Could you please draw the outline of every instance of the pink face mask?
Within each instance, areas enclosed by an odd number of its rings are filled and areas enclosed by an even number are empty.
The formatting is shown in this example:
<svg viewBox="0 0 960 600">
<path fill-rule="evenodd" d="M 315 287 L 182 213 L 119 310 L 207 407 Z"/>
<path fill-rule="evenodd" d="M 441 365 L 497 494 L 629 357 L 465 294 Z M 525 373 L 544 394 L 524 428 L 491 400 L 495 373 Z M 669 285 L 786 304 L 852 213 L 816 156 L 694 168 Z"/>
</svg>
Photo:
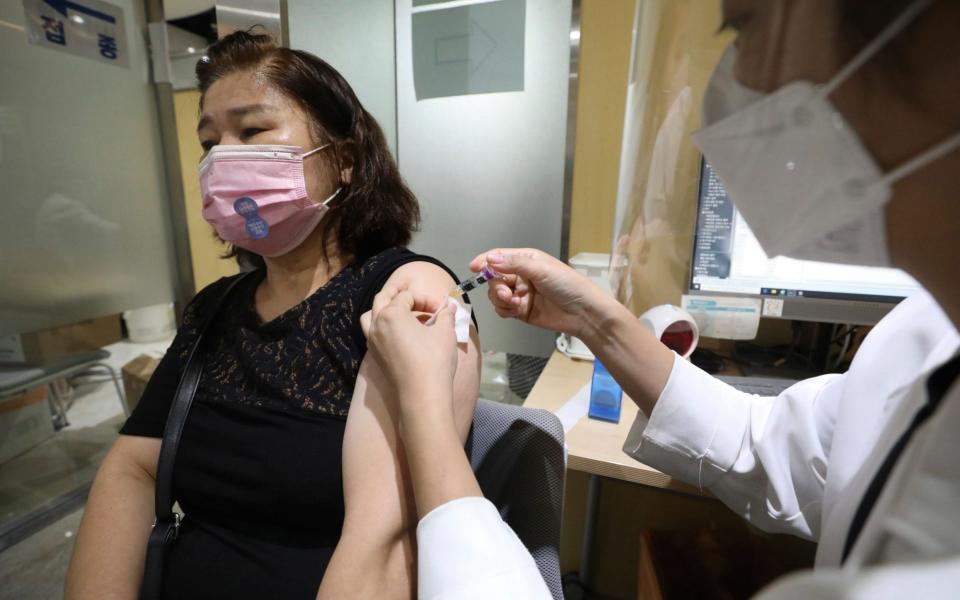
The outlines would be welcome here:
<svg viewBox="0 0 960 600">
<path fill-rule="evenodd" d="M 199 169 L 201 190 L 203 199 L 203 216 L 215 229 L 220 239 L 265 257 L 280 256 L 297 247 L 315 229 L 328 209 L 328 204 L 340 191 L 340 187 L 322 203 L 315 203 L 307 195 L 303 170 L 303 159 L 329 146 L 328 144 L 302 154 L 299 147 L 278 145 L 215 145 L 201 163 Z"/>
</svg>

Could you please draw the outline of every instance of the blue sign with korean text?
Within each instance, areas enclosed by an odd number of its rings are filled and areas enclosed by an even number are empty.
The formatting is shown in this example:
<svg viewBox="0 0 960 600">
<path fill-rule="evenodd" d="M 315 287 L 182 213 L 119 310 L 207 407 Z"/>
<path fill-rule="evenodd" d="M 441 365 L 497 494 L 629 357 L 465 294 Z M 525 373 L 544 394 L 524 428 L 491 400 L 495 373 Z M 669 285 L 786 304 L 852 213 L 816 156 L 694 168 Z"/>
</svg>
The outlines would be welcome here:
<svg viewBox="0 0 960 600">
<path fill-rule="evenodd" d="M 124 27 L 123 9 L 102 0 L 22 0 L 26 19 L 28 39 L 30 43 L 70 53 L 79 56 L 123 67 L 129 67 L 128 47 Z"/>
</svg>

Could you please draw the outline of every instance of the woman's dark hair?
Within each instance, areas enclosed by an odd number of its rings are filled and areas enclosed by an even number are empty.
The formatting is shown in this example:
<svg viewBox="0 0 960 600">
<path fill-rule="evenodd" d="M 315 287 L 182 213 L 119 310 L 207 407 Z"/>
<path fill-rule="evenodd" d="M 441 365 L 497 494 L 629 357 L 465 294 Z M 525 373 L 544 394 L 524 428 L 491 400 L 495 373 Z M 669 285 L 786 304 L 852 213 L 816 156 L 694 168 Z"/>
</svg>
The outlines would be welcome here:
<svg viewBox="0 0 960 600">
<path fill-rule="evenodd" d="M 322 141 L 331 141 L 338 165 L 353 165 L 350 184 L 342 182 L 343 189 L 320 224 L 324 241 L 333 233 L 341 254 L 360 262 L 390 247 L 406 245 L 419 226 L 420 216 L 417 200 L 401 178 L 396 164 L 388 149 L 381 127 L 364 108 L 345 79 L 325 61 L 309 53 L 278 46 L 270 36 L 237 30 L 211 45 L 196 67 L 202 106 L 205 93 L 217 81 L 230 73 L 254 70 L 278 90 L 299 104 L 312 118 L 317 130 L 312 133 Z M 225 257 L 235 257 L 240 264 L 249 263 L 259 267 L 265 266 L 261 256 L 232 245 Z"/>
<path fill-rule="evenodd" d="M 857 39 L 851 40 L 855 47 L 860 47 L 876 38 L 894 19 L 910 6 L 913 0 L 840 0 L 841 17 L 848 27 L 848 31 Z M 893 65 L 892 61 L 898 61 L 900 46 L 909 44 L 909 27 L 879 51 L 877 58 L 886 61 L 888 65 Z"/>
</svg>

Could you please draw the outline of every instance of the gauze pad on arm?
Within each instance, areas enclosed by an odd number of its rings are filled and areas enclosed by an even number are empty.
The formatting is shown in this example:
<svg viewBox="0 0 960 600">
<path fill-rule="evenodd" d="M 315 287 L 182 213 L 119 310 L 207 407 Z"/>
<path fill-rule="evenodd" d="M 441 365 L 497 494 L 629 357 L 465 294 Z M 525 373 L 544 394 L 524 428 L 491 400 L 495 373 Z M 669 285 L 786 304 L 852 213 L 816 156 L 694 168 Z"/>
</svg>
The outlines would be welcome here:
<svg viewBox="0 0 960 600">
<path fill-rule="evenodd" d="M 472 311 L 472 306 L 455 299 L 449 295 L 445 300 L 443 306 L 425 322 L 425 325 L 431 326 L 435 323 L 437 318 L 441 311 L 446 310 L 451 302 L 456 306 L 455 319 L 455 331 L 458 343 L 466 343 L 470 340 L 469 333 Z"/>
<path fill-rule="evenodd" d="M 455 330 L 458 343 L 462 344 L 469 342 L 470 336 L 470 329 L 472 310 L 472 306 L 452 298 L 450 298 L 450 302 L 452 302 L 456 305 L 455 324 Z"/>
</svg>

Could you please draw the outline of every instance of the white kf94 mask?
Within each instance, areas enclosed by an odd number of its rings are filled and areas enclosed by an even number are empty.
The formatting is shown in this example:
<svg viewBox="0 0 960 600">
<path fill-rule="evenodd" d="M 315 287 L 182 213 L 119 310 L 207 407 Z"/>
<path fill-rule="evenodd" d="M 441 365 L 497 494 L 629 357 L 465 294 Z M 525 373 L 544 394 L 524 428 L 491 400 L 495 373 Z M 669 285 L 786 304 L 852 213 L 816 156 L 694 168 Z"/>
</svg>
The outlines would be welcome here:
<svg viewBox="0 0 960 600">
<path fill-rule="evenodd" d="M 960 132 L 884 175 L 853 129 L 829 101 L 829 95 L 934 1 L 920 0 L 913 3 L 824 86 L 807 81 L 795 81 L 766 96 L 737 83 L 733 71 L 735 56 L 731 47 L 717 66 L 704 98 L 704 127 L 691 137 L 720 177 L 730 197 L 768 256 L 783 255 L 799 259 L 871 266 L 890 266 L 883 209 L 891 196 L 891 184 L 960 147 Z"/>
</svg>

